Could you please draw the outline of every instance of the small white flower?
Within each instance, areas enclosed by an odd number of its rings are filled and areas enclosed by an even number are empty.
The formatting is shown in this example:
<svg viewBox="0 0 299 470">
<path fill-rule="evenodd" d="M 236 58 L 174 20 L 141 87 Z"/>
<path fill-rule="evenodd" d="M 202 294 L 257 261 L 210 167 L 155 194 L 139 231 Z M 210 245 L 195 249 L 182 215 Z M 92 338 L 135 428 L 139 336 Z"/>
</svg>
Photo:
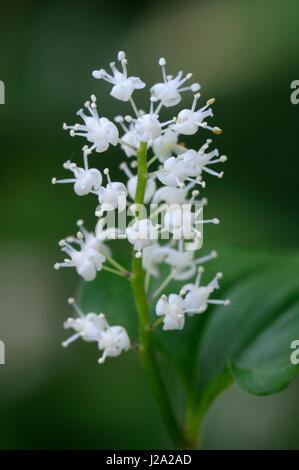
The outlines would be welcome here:
<svg viewBox="0 0 299 470">
<path fill-rule="evenodd" d="M 159 122 L 158 115 L 153 113 L 148 113 L 150 114 L 145 114 L 137 119 L 135 123 L 135 130 L 138 137 L 140 141 L 145 142 L 151 142 L 161 135 L 161 123 Z"/>
<path fill-rule="evenodd" d="M 100 209 L 97 209 L 96 214 L 97 216 L 101 217 L 105 211 L 109 212 L 115 210 L 117 207 L 120 211 L 125 208 L 126 202 L 127 191 L 125 185 L 120 182 L 111 182 L 108 168 L 104 169 L 104 173 L 107 177 L 108 183 L 106 187 L 102 186 L 95 192 L 98 196 L 99 201 L 100 205 Z"/>
<path fill-rule="evenodd" d="M 184 327 L 185 317 L 186 312 L 190 317 L 195 314 L 202 313 L 207 309 L 208 304 L 218 304 L 229 305 L 229 300 L 210 300 L 209 297 L 214 290 L 219 288 L 218 280 L 222 277 L 222 273 L 217 273 L 213 280 L 205 287 L 200 287 L 200 278 L 204 269 L 201 265 L 198 270 L 198 275 L 194 284 L 188 284 L 183 287 L 179 295 L 175 294 L 170 294 L 169 297 L 162 295 L 156 305 L 156 314 L 159 316 L 164 316 L 163 322 L 164 324 L 163 329 L 166 330 L 181 329 Z M 213 251 L 211 254 L 201 259 L 205 262 L 212 257 L 216 257 Z"/>
<path fill-rule="evenodd" d="M 166 208 L 164 216 L 164 224 L 165 228 L 177 238 L 185 238 L 189 239 L 194 237 L 194 226 L 196 218 L 196 215 L 191 212 L 191 208 L 188 203 L 188 205 L 182 205 L 174 204 Z"/>
<path fill-rule="evenodd" d="M 194 284 L 188 284 L 182 287 L 181 295 L 186 295 L 184 299 L 184 308 L 188 311 L 188 315 L 191 316 L 197 313 L 202 313 L 207 310 L 208 304 L 218 304 L 229 305 L 229 300 L 219 300 L 209 299 L 210 295 L 213 293 L 214 289 L 219 289 L 219 285 L 218 280 L 222 278 L 222 273 L 217 273 L 210 283 L 206 286 L 200 286 L 200 281 L 202 272 L 204 271 L 204 267 L 199 267 L 198 271 L 198 275 Z"/>
<path fill-rule="evenodd" d="M 83 277 L 87 281 L 92 281 L 96 276 L 97 271 L 100 271 L 105 260 L 105 256 L 98 251 L 96 243 L 101 243 L 93 238 L 88 238 L 86 241 L 84 234 L 78 231 L 77 238 L 71 237 L 66 240 L 61 240 L 59 243 L 60 249 L 69 255 L 70 259 L 66 259 L 61 263 L 56 263 L 53 268 L 58 269 L 61 267 L 75 267 L 79 275 Z M 80 250 L 77 250 L 70 244 L 73 243 L 79 245 Z"/>
<path fill-rule="evenodd" d="M 158 204 L 163 200 L 167 205 L 188 203 L 192 204 L 195 200 L 195 198 L 199 195 L 199 191 L 197 190 L 192 191 L 192 198 L 189 200 L 187 196 L 190 189 L 191 189 L 197 184 L 197 180 L 196 182 L 190 182 L 184 187 L 179 188 L 177 187 L 164 186 L 158 189 L 155 193 L 152 200 L 152 204 Z M 208 199 L 204 198 L 199 201 L 197 201 L 199 204 L 206 205 Z"/>
<path fill-rule="evenodd" d="M 206 105 L 201 108 L 197 111 L 195 111 L 196 104 L 198 99 L 200 95 L 195 93 L 193 103 L 191 109 L 184 109 L 179 112 L 177 119 L 174 125 L 172 126 L 173 130 L 181 134 L 189 135 L 193 135 L 197 132 L 199 127 L 203 127 L 212 131 L 216 134 L 221 134 L 222 130 L 217 127 L 210 127 L 205 120 L 208 117 L 212 117 L 213 115 L 211 108 L 208 107 L 215 102 L 214 98 L 207 101 Z"/>
<path fill-rule="evenodd" d="M 97 111 L 96 98 L 93 94 L 91 97 L 92 102 L 86 101 L 85 106 L 90 113 L 90 116 L 85 115 L 81 108 L 77 113 L 84 121 L 86 125 L 76 124 L 72 126 L 63 125 L 64 130 L 70 129 L 70 136 L 80 136 L 84 137 L 93 144 L 89 149 L 89 153 L 94 150 L 99 153 L 106 151 L 110 144 L 117 146 L 119 136 L 117 127 L 105 117 L 100 118 Z"/>
<path fill-rule="evenodd" d="M 187 172 L 188 176 L 196 177 L 200 176 L 202 171 L 199 165 L 198 164 L 198 155 L 196 151 L 191 149 L 192 150 L 187 150 L 180 158 L 182 162 L 182 166 L 184 167 L 186 172 Z"/>
<path fill-rule="evenodd" d="M 96 239 L 101 242 L 105 247 L 104 242 L 105 241 L 114 240 L 118 238 L 120 232 L 118 228 L 114 227 L 104 228 L 107 224 L 107 218 L 105 217 L 101 217 L 103 218 L 99 218 L 95 228 Z M 110 256 L 110 255 L 107 251 L 107 255 Z M 109 251 L 111 252 L 110 248 Z M 106 254 L 105 251 L 104 254 Z"/>
<path fill-rule="evenodd" d="M 62 343 L 63 347 L 66 347 L 74 341 L 80 337 L 86 342 L 99 341 L 101 332 L 106 327 L 107 323 L 105 319 L 100 315 L 93 313 L 89 313 L 85 315 L 78 306 L 73 298 L 68 299 L 68 303 L 73 306 L 79 318 L 68 318 L 64 325 L 65 330 L 70 328 L 74 329 L 76 333 Z"/>
<path fill-rule="evenodd" d="M 139 140 L 134 128 L 134 124 L 131 122 L 128 128 L 124 123 L 124 119 L 123 117 L 119 115 L 114 118 L 115 122 L 119 124 L 124 132 L 124 133 L 121 137 L 120 141 L 125 143 L 121 143 L 121 147 L 122 149 L 125 153 L 127 157 L 137 156 L 137 149 L 139 148 L 140 144 L 140 140 Z"/>
<path fill-rule="evenodd" d="M 174 294 L 170 294 L 168 298 L 164 295 L 160 298 L 156 305 L 156 314 L 159 316 L 164 316 L 163 323 L 163 330 L 173 330 L 177 329 L 179 330 L 183 329 L 185 321 L 184 312 L 184 302 L 182 298 L 178 295 Z"/>
<path fill-rule="evenodd" d="M 124 171 L 124 172 L 128 178 L 127 187 L 128 193 L 131 199 L 135 200 L 137 185 L 138 179 L 137 175 L 133 175 L 133 174 L 126 163 L 127 162 L 123 162 L 120 166 L 120 169 Z M 147 180 L 145 192 L 144 197 L 144 202 L 145 204 L 149 203 L 153 196 L 156 191 L 156 184 L 154 180 L 154 178 L 151 178 Z"/>
<path fill-rule="evenodd" d="M 122 73 L 115 67 L 115 62 L 111 62 L 110 65 L 113 75 L 108 74 L 104 69 L 96 70 L 92 72 L 93 77 L 97 79 L 103 79 L 113 85 L 112 89 L 110 93 L 113 97 L 122 101 L 129 101 L 135 89 L 141 89 L 145 87 L 145 83 L 140 80 L 140 78 L 132 76 L 130 77 L 127 76 L 127 60 L 124 52 L 120 51 L 118 54 L 118 59 L 122 66 Z"/>
<path fill-rule="evenodd" d="M 173 204 L 167 207 L 164 216 L 164 225 L 165 229 L 174 235 L 174 239 L 192 239 L 195 237 L 202 238 L 202 229 L 201 224 L 208 223 L 219 224 L 219 219 L 215 218 L 211 219 L 205 219 L 203 220 L 198 217 L 202 214 L 203 208 L 201 203 L 199 208 L 192 212 L 192 204 L 185 204 L 181 205 Z"/>
<path fill-rule="evenodd" d="M 196 266 L 193 261 L 194 255 L 194 251 L 187 251 L 177 250 L 173 248 L 170 248 L 165 259 L 165 263 L 171 265 L 174 271 L 173 279 L 178 280 L 185 280 L 193 276 L 196 270 Z"/>
<path fill-rule="evenodd" d="M 131 346 L 130 340 L 126 330 L 120 326 L 114 326 L 110 327 L 109 324 L 106 329 L 101 332 L 98 344 L 99 345 L 99 349 L 104 350 L 102 357 L 98 361 L 101 365 L 108 356 L 113 357 L 119 356 L 123 351 L 127 351 Z"/>
<path fill-rule="evenodd" d="M 75 302 L 73 298 L 68 299 L 68 301 L 74 308 L 79 318 L 68 318 L 63 327 L 66 329 L 72 328 L 77 332 L 61 344 L 66 347 L 80 337 L 87 342 L 96 341 L 100 350 L 104 350 L 102 357 L 97 361 L 101 364 L 104 362 L 107 356 L 115 357 L 121 354 L 122 351 L 127 351 L 131 345 L 127 332 L 122 326 L 110 326 L 107 321 L 104 314 L 102 313 L 98 315 L 94 313 L 89 313 L 85 315 Z"/>
<path fill-rule="evenodd" d="M 188 87 L 182 87 L 185 81 L 186 81 L 192 77 L 192 73 L 189 73 L 184 77 L 182 79 L 183 73 L 181 70 L 174 79 L 173 76 L 166 75 L 166 70 L 165 68 L 166 62 L 164 58 L 160 58 L 159 63 L 162 69 L 163 83 L 158 83 L 154 85 L 151 89 L 152 94 L 156 100 L 160 100 L 162 104 L 166 107 L 173 106 L 177 104 L 181 101 L 181 97 L 180 93 L 187 90 L 190 90 L 194 92 L 198 91 L 200 89 L 200 85 L 197 82 Z"/>
<path fill-rule="evenodd" d="M 187 201 L 186 200 L 187 194 L 190 187 L 186 186 L 184 188 L 180 188 L 167 186 L 163 186 L 156 191 L 153 197 L 152 203 L 154 204 L 158 204 L 162 201 L 169 205 L 172 204 L 182 204 Z M 189 184 L 192 185 L 192 183 Z"/>
<path fill-rule="evenodd" d="M 156 174 L 159 180 L 164 184 L 171 187 L 178 187 L 184 190 L 185 186 L 185 181 L 191 182 L 195 184 L 199 184 L 203 189 L 205 186 L 205 182 L 201 180 L 201 176 L 196 176 L 195 171 L 194 160 L 190 161 L 190 153 L 189 157 L 185 158 L 185 153 L 176 157 L 171 157 L 167 159 L 164 163 L 163 168 L 157 171 Z M 195 175 L 196 177 L 196 179 L 190 177 Z"/>
<path fill-rule="evenodd" d="M 133 244 L 134 248 L 137 252 L 135 256 L 140 258 L 142 255 L 142 250 L 147 247 L 153 244 L 158 238 L 158 227 L 153 225 L 149 219 L 142 219 L 140 220 L 136 220 L 130 225 L 126 229 L 126 235 L 129 242 Z"/>
<path fill-rule="evenodd" d="M 178 144 L 178 133 L 174 132 L 171 128 L 167 128 L 163 134 L 154 140 L 153 145 L 153 149 L 154 153 L 158 156 L 159 161 L 163 163 L 164 161 L 172 156 L 172 153 L 180 154 L 186 151 L 185 146 Z"/>
<path fill-rule="evenodd" d="M 164 184 L 168 186 L 174 187 L 178 186 L 180 188 L 184 188 L 184 182 L 188 175 L 186 169 L 184 168 L 182 159 L 179 157 L 169 157 L 164 163 L 164 169 L 157 172 L 158 179 Z"/>
<path fill-rule="evenodd" d="M 104 229 L 107 223 L 107 219 L 108 218 L 104 217 L 103 218 L 99 218 L 97 223 L 96 225 L 95 232 L 97 240 L 101 242 L 103 247 L 105 247 L 105 250 L 103 249 L 100 250 L 106 255 L 111 256 L 110 251 L 110 249 L 104 245 L 104 241 L 114 240 L 120 238 L 124 238 L 123 233 L 121 230 L 115 227 L 111 227 Z"/>
<path fill-rule="evenodd" d="M 121 141 L 126 143 L 125 144 L 121 143 L 121 147 L 124 151 L 127 157 L 137 156 L 137 149 L 138 149 L 140 145 L 140 141 L 134 129 L 130 129 L 121 137 Z"/>
<path fill-rule="evenodd" d="M 213 251 L 208 255 L 195 259 L 194 258 L 195 252 L 190 250 L 186 251 L 183 250 L 183 242 L 181 239 L 179 242 L 179 249 L 169 248 L 167 255 L 165 259 L 165 263 L 169 265 L 173 268 L 174 272 L 173 279 L 178 280 L 185 280 L 193 276 L 196 270 L 196 265 L 204 263 L 216 257 L 217 253 Z"/>
<path fill-rule="evenodd" d="M 222 172 L 218 173 L 207 166 L 221 162 L 225 162 L 227 159 L 227 157 L 223 155 L 224 156 L 219 157 L 219 153 L 217 149 L 214 150 L 208 153 L 206 151 L 212 141 L 211 139 L 208 139 L 204 145 L 197 151 L 191 149 L 186 151 L 183 156 L 184 161 L 186 166 L 190 168 L 189 175 L 200 176 L 203 171 L 219 178 L 222 178 L 224 173 Z M 213 158 L 218 157 L 220 158 Z"/>
<path fill-rule="evenodd" d="M 148 247 L 144 248 L 142 260 L 143 268 L 148 271 L 155 277 L 158 277 L 160 273 L 157 265 L 161 264 L 164 260 L 170 249 L 166 246 L 162 246 L 157 243 L 155 243 Z"/>
<path fill-rule="evenodd" d="M 150 145 L 152 145 L 153 141 L 159 137 L 162 132 L 162 128 L 174 122 L 174 118 L 163 123 L 160 124 L 158 112 L 154 111 L 153 106 L 154 101 L 151 97 L 150 110 L 148 114 L 138 113 L 141 114 L 137 119 L 134 119 L 129 116 L 126 117 L 127 120 L 131 122 L 134 120 L 135 124 L 134 128 L 140 142 L 146 142 Z"/>
<path fill-rule="evenodd" d="M 88 161 L 87 156 L 86 149 L 83 150 L 84 160 L 84 168 L 79 168 L 76 164 L 68 161 L 63 164 L 64 168 L 69 170 L 73 172 L 74 178 L 59 180 L 55 178 L 52 179 L 52 184 L 61 183 L 74 183 L 74 190 L 77 195 L 85 195 L 91 192 L 98 190 L 102 182 L 102 176 L 100 171 L 94 168 L 90 169 L 88 167 Z"/>
<path fill-rule="evenodd" d="M 96 228 L 96 235 L 92 232 L 88 232 L 84 226 L 84 221 L 81 219 L 77 221 L 77 225 L 84 237 L 85 245 L 87 249 L 91 249 L 99 252 L 104 255 L 111 256 L 111 251 L 109 247 L 105 245 L 104 241 L 109 239 L 106 233 L 107 231 L 103 230 L 103 226 L 102 224 L 102 229 L 100 234 L 99 224 L 101 220 L 100 218 L 98 222 Z M 72 241 L 72 243 L 80 244 L 80 240 L 73 237 L 68 237 L 66 241 Z M 102 223 L 103 224 L 103 220 Z"/>
</svg>

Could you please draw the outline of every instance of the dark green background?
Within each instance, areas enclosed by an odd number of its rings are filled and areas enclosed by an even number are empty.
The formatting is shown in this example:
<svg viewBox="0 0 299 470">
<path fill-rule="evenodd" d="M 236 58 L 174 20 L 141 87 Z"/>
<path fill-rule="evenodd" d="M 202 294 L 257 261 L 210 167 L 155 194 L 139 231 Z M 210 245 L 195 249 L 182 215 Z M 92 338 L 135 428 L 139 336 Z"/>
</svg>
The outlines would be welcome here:
<svg viewBox="0 0 299 470">
<path fill-rule="evenodd" d="M 91 70 L 107 65 L 121 48 L 127 52 L 130 72 L 150 83 L 161 79 L 157 60 L 161 55 L 167 58 L 170 73 L 180 69 L 191 71 L 202 86 L 202 98 L 216 97 L 214 122 L 225 130 L 216 140 L 219 151 L 228 155 L 224 180 L 209 178 L 206 193 L 210 201 L 204 215 L 221 218 L 221 226 L 206 229 L 205 237 L 212 241 L 255 247 L 266 250 L 297 249 L 299 234 L 297 215 L 298 162 L 297 139 L 299 106 L 290 103 L 290 83 L 298 78 L 299 6 L 296 0 L 145 1 L 127 3 L 119 0 L 112 2 L 53 2 L 46 4 L 27 1 L 1 4 L 0 35 L 0 78 L 6 85 L 6 104 L 0 106 L 2 226 L 0 260 L 0 339 L 6 343 L 6 366 L 0 366 L 0 449 L 31 448 L 162 448 L 170 445 L 137 361 L 131 352 L 100 367 L 96 363 L 98 352 L 96 347 L 78 342 L 65 351 L 59 345 L 66 336 L 61 324 L 71 312 L 64 300 L 74 293 L 79 281 L 72 269 L 53 273 L 52 264 L 62 258 L 55 242 L 74 231 L 74 222 L 82 216 L 90 228 L 94 226 L 94 199 L 90 197 L 78 198 L 69 185 L 52 187 L 51 176 L 66 177 L 61 164 L 69 158 L 81 163 L 81 140 L 69 138 L 62 130 L 62 122 L 75 122 L 75 113 L 92 92 L 98 96 L 100 112 L 109 118 L 127 112 L 127 105 L 110 98 L 107 84 L 92 79 Z M 281 394 L 270 398 L 251 397 L 234 387 L 225 393 L 208 414 L 203 436 L 203 448 L 299 448 L 298 404 L 299 380 Z M 118 149 L 94 157 L 94 162 L 100 169 L 108 165 L 116 179 L 122 157 Z M 198 147 L 208 135 L 203 131 L 187 142 Z M 147 93 L 137 92 L 138 104 L 145 106 Z"/>
</svg>

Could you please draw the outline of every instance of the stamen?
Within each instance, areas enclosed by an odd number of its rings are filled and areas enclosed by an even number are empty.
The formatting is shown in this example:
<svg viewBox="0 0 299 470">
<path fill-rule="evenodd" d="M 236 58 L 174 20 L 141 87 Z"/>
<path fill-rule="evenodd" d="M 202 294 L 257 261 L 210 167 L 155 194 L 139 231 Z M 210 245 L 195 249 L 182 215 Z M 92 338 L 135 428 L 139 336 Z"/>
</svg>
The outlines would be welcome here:
<svg viewBox="0 0 299 470">
<path fill-rule="evenodd" d="M 66 340 L 62 342 L 62 346 L 65 348 L 66 347 L 70 344 L 76 340 L 80 337 L 80 333 L 75 333 L 75 334 L 71 336 L 71 337 Z"/>
<path fill-rule="evenodd" d="M 116 123 L 120 124 L 121 127 L 125 133 L 129 132 L 129 131 L 128 127 L 124 124 L 124 118 L 121 116 L 119 115 L 115 117 L 114 120 Z"/>
<path fill-rule="evenodd" d="M 164 102 L 160 101 L 155 111 L 154 110 L 154 114 L 157 114 L 158 115 L 163 105 L 163 103 Z"/>
<path fill-rule="evenodd" d="M 200 96 L 199 92 L 198 94 L 197 92 L 194 96 L 193 102 L 191 107 L 191 111 L 194 112 L 196 107 L 197 102 Z"/>
<path fill-rule="evenodd" d="M 127 163 L 126 162 L 122 162 L 119 167 L 123 172 L 124 170 L 124 172 L 128 178 L 129 179 L 133 177 L 134 176 L 128 167 Z"/>
<path fill-rule="evenodd" d="M 126 60 L 126 55 L 124 51 L 119 51 L 118 54 L 118 59 L 120 62 L 124 60 L 125 58 Z"/>
<path fill-rule="evenodd" d="M 191 177 L 186 177 L 186 180 L 192 182 L 196 184 L 198 184 L 203 188 L 205 188 L 206 184 L 205 181 L 201 181 L 201 179 L 198 179 L 201 177 L 197 177 L 196 179 L 189 178 Z"/>
<path fill-rule="evenodd" d="M 207 300 L 207 303 L 211 304 L 220 305 L 226 305 L 226 306 L 230 304 L 230 300 L 228 299 L 224 300 L 220 300 L 211 299 Z"/>
<path fill-rule="evenodd" d="M 219 173 L 205 166 L 202 169 L 208 173 L 214 176 L 217 176 L 220 180 L 223 177 L 224 173 L 223 171 Z"/>
<path fill-rule="evenodd" d="M 154 97 L 151 97 L 150 100 L 150 109 L 149 114 L 151 114 L 151 116 L 154 112 L 153 108 L 155 100 Z M 161 126 L 162 128 L 162 125 Z"/>
<path fill-rule="evenodd" d="M 200 192 L 197 190 L 193 190 L 192 192 L 192 196 L 190 200 L 191 205 L 192 204 L 197 196 L 198 196 Z"/>
<path fill-rule="evenodd" d="M 166 126 L 175 122 L 176 118 L 174 116 L 172 119 L 167 121 L 163 123 L 161 123 L 161 127 L 162 127 Z"/>
<path fill-rule="evenodd" d="M 139 113 L 136 105 L 131 95 L 130 100 L 130 102 L 134 112 L 137 118 L 139 118 L 140 114 Z"/>
<path fill-rule="evenodd" d="M 108 184 L 110 187 L 112 183 L 111 180 L 109 172 L 109 169 L 107 168 L 105 168 L 104 171 L 103 171 L 107 178 Z"/>
<path fill-rule="evenodd" d="M 223 276 L 223 274 L 219 272 L 215 276 L 210 282 L 207 287 L 211 287 L 213 289 L 219 289 L 219 287 L 218 280 L 222 278 Z"/>
<path fill-rule="evenodd" d="M 183 73 L 184 72 L 180 71 L 177 76 L 176 79 L 177 81 L 178 79 L 178 87 L 179 87 L 192 77 L 193 74 L 191 73 L 186 74 L 186 76 L 185 77 L 181 79 L 181 77 Z"/>
<path fill-rule="evenodd" d="M 159 295 L 161 291 L 163 291 L 166 287 L 171 281 L 176 273 L 177 273 L 178 269 L 172 269 L 170 273 L 163 282 L 157 290 L 152 294 L 148 300 L 150 302 Z M 162 295 L 162 300 L 163 300 L 166 298 L 167 301 L 167 297 Z"/>
<path fill-rule="evenodd" d="M 74 298 L 69 298 L 68 301 L 69 304 L 72 305 L 79 317 L 85 317 L 84 313 L 82 311 L 76 303 Z"/>
<path fill-rule="evenodd" d="M 218 127 L 215 127 L 212 129 L 214 134 L 218 135 L 222 134 L 223 130 Z"/>
<path fill-rule="evenodd" d="M 127 60 L 125 59 L 124 58 L 121 62 L 122 66 L 123 74 L 126 79 L 127 77 L 127 70 L 126 66 L 127 64 Z"/>
<path fill-rule="evenodd" d="M 198 269 L 198 272 L 195 282 L 196 287 L 199 287 L 202 274 L 204 271 L 204 267 L 200 266 Z"/>
<path fill-rule="evenodd" d="M 202 220 L 202 223 L 209 223 L 218 224 L 220 223 L 219 219 L 215 218 L 211 219 Z"/>
<path fill-rule="evenodd" d="M 87 150 L 83 150 L 83 157 L 84 163 L 84 167 L 87 172 L 88 169 L 88 155 Z"/>
<path fill-rule="evenodd" d="M 131 117 L 133 116 L 128 115 L 127 114 L 124 118 L 126 122 L 130 123 L 134 121 L 135 120 Z"/>
<path fill-rule="evenodd" d="M 117 74 L 118 72 L 117 68 L 115 66 L 115 62 L 112 62 L 109 64 L 111 69 L 113 73 L 113 75 Z"/>
<path fill-rule="evenodd" d="M 208 162 L 208 166 L 209 165 L 221 162 L 221 163 L 225 163 L 223 162 L 227 161 L 228 158 L 226 156 L 222 156 L 219 158 Z"/>
<path fill-rule="evenodd" d="M 194 259 L 194 263 L 199 264 L 205 263 L 206 262 L 217 257 L 217 253 L 216 251 L 212 251 L 209 255 L 204 256 L 195 260 Z"/>
<path fill-rule="evenodd" d="M 103 364 L 104 363 L 107 356 L 106 350 L 104 350 L 102 357 L 99 358 L 98 361 L 99 364 Z"/>
<path fill-rule="evenodd" d="M 163 57 L 159 59 L 159 65 L 161 66 L 162 72 L 162 76 L 165 84 L 166 82 L 167 84 L 166 68 L 165 69 L 166 62 L 165 57 L 164 59 Z"/>
<path fill-rule="evenodd" d="M 55 178 L 52 179 L 52 184 L 61 183 L 73 183 L 77 181 L 75 178 L 68 179 L 58 180 Z"/>
</svg>

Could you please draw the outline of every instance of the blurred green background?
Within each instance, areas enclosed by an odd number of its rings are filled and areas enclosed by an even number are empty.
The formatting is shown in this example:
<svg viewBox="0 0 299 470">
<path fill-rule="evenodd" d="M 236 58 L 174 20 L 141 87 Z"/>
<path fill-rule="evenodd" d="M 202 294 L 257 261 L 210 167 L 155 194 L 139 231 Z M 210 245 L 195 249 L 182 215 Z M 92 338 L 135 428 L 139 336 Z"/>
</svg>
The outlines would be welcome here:
<svg viewBox="0 0 299 470">
<path fill-rule="evenodd" d="M 299 234 L 297 215 L 298 165 L 297 144 L 299 106 L 290 103 L 290 83 L 299 77 L 298 55 L 299 33 L 299 5 L 297 0 L 259 0 L 161 1 L 125 2 L 120 0 L 77 3 L 64 1 L 47 3 L 13 1 L 1 5 L 0 34 L 0 78 L 6 85 L 6 104 L 0 107 L 2 221 L 0 268 L 0 339 L 6 343 L 6 365 L 0 367 L 0 449 L 83 449 L 164 448 L 170 445 L 147 386 L 137 358 L 130 352 L 100 367 L 97 363 L 98 352 L 96 347 L 78 342 L 65 351 L 59 345 L 66 335 L 61 324 L 71 312 L 65 301 L 78 287 L 78 279 L 72 269 L 54 272 L 52 266 L 61 256 L 56 241 L 75 230 L 75 221 L 82 217 L 91 229 L 95 223 L 93 197 L 76 197 L 69 185 L 51 186 L 51 176 L 66 177 L 61 164 L 69 158 L 81 163 L 81 141 L 69 138 L 62 130 L 62 122 L 74 123 L 76 112 L 92 92 L 98 96 L 100 111 L 109 118 L 127 112 L 127 105 L 110 98 L 107 84 L 93 79 L 90 71 L 107 65 L 121 48 L 127 52 L 130 72 L 150 83 L 161 79 L 157 62 L 160 56 L 167 57 L 169 73 L 179 70 L 192 71 L 202 87 L 203 98 L 217 97 L 214 122 L 225 130 L 216 140 L 219 151 L 228 155 L 224 180 L 209 178 L 206 192 L 210 202 L 204 214 L 221 218 L 221 225 L 204 232 L 211 242 L 225 242 L 264 249 L 297 249 Z M 270 398 L 256 398 L 232 387 L 213 405 L 207 417 L 203 432 L 202 448 L 211 449 L 299 448 L 298 398 L 299 380 L 281 394 Z M 94 156 L 98 167 L 109 166 L 113 175 L 119 175 L 118 166 L 122 158 L 119 150 L 110 149 L 106 154 Z M 197 148 L 208 135 L 203 132 L 190 141 Z M 140 106 L 145 106 L 147 93 L 137 92 L 136 97 Z"/>
</svg>

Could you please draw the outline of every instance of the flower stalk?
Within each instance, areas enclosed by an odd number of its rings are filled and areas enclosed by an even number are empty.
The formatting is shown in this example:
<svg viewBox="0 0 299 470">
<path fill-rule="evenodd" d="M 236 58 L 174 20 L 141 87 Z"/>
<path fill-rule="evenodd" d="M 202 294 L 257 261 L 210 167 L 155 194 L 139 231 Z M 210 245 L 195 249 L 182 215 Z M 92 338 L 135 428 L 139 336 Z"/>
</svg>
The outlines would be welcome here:
<svg viewBox="0 0 299 470">
<path fill-rule="evenodd" d="M 133 292 L 135 302 L 139 320 L 140 340 L 140 347 L 139 354 L 147 379 L 164 422 L 171 438 L 175 446 L 179 448 L 185 448 L 188 444 L 184 435 L 180 429 L 173 411 L 169 397 L 158 366 L 154 348 L 153 335 L 153 331 L 149 329 L 150 319 L 149 306 L 147 300 L 145 288 L 144 273 L 142 265 L 142 259 L 135 256 L 136 253 L 133 249 L 132 264 L 132 276 L 131 281 Z M 138 179 L 135 202 L 137 204 L 143 204 L 144 195 L 147 181 L 146 177 L 147 163 L 147 147 L 146 143 L 141 143 L 140 148 L 137 154 L 138 158 Z"/>
</svg>

